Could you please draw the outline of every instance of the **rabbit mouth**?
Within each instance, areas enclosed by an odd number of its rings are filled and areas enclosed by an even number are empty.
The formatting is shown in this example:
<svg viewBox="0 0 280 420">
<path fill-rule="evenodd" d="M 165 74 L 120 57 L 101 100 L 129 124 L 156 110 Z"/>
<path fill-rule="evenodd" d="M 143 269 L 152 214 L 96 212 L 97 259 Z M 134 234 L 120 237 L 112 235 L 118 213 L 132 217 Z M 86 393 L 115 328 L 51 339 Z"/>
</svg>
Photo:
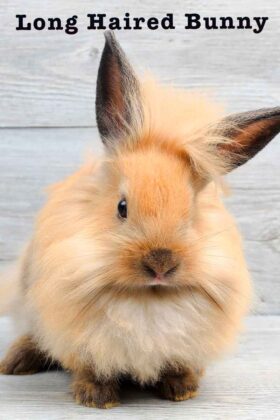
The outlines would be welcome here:
<svg viewBox="0 0 280 420">
<path fill-rule="evenodd" d="M 155 278 L 156 279 L 150 279 L 146 282 L 147 286 L 152 287 L 156 286 L 163 287 L 169 287 L 172 285 L 167 280 L 163 279 L 159 279 Z"/>
<path fill-rule="evenodd" d="M 165 276 L 157 275 L 156 277 L 147 279 L 145 280 L 145 284 L 147 287 L 158 288 L 170 288 L 175 286 L 174 282 L 173 281 L 169 281 L 171 280 Z"/>
</svg>

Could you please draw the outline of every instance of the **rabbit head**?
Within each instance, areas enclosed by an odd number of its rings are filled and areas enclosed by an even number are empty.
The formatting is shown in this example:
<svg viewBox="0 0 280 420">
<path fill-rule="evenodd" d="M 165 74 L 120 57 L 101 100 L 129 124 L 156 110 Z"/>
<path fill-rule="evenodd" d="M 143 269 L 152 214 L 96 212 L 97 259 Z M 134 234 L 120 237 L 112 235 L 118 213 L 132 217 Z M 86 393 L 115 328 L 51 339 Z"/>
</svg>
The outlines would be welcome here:
<svg viewBox="0 0 280 420">
<path fill-rule="evenodd" d="M 222 119 L 219 108 L 211 106 L 203 97 L 183 94 L 173 89 L 162 88 L 150 81 L 140 84 L 132 68 L 112 33 L 108 31 L 98 74 L 96 102 L 96 119 L 107 157 L 99 170 L 99 196 L 103 203 L 100 219 L 110 232 L 110 252 L 115 282 L 121 286 L 129 288 L 144 286 L 163 286 L 172 287 L 185 286 L 194 281 L 191 274 L 197 263 L 193 248 L 199 229 L 203 235 L 200 195 L 210 182 L 245 162 L 259 151 L 278 133 L 280 126 L 280 108 L 242 113 Z"/>
</svg>

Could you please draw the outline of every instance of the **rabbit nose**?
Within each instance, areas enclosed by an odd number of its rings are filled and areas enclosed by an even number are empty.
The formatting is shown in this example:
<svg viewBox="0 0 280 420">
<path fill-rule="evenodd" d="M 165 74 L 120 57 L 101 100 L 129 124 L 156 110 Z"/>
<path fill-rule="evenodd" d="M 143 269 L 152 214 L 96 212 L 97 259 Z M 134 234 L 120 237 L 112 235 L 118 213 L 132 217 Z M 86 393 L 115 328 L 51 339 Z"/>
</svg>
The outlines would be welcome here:
<svg viewBox="0 0 280 420">
<path fill-rule="evenodd" d="M 179 265 L 179 261 L 177 256 L 170 250 L 165 248 L 156 248 L 158 249 L 153 249 L 143 257 L 142 262 L 142 267 L 145 272 L 146 273 L 153 277 L 161 277 L 170 275 L 174 273 L 177 269 Z"/>
</svg>

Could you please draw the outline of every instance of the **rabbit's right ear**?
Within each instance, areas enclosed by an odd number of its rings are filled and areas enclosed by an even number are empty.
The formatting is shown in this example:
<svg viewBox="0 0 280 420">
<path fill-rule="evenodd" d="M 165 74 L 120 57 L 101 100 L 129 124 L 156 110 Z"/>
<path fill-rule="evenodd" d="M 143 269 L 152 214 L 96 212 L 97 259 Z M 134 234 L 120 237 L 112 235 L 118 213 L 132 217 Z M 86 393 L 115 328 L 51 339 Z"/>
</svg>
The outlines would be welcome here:
<svg viewBox="0 0 280 420">
<path fill-rule="evenodd" d="M 141 120 L 141 104 L 139 83 L 124 53 L 114 35 L 112 31 L 105 31 L 105 37 L 106 41 L 102 55 L 98 73 L 96 95 L 96 116 L 97 124 L 103 143 L 110 148 L 115 148 L 122 139 L 130 133 L 136 121 Z"/>
<path fill-rule="evenodd" d="M 228 170 L 231 170 L 245 163 L 260 151 L 280 132 L 280 107 L 275 107 L 273 108 L 267 108 L 230 115 L 220 122 L 217 132 L 229 140 L 225 143 L 221 143 L 218 147 L 219 151 L 229 164 Z"/>
</svg>

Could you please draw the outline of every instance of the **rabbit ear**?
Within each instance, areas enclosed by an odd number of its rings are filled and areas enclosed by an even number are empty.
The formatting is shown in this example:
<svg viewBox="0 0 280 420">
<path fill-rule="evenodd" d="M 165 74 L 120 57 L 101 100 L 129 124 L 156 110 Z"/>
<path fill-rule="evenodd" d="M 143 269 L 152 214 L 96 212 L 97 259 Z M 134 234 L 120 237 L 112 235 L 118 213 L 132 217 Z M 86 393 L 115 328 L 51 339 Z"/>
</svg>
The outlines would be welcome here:
<svg viewBox="0 0 280 420">
<path fill-rule="evenodd" d="M 118 140 L 130 132 L 134 120 L 138 119 L 141 113 L 140 90 L 138 81 L 124 53 L 114 35 L 112 31 L 105 31 L 105 37 L 106 41 L 102 55 L 98 73 L 96 96 L 96 116 L 97 124 L 103 143 L 108 146 L 115 146 Z"/>
<path fill-rule="evenodd" d="M 230 140 L 220 144 L 218 147 L 221 153 L 229 160 L 230 168 L 233 169 L 243 164 L 253 157 L 271 141 L 280 131 L 280 107 L 273 108 L 270 108 L 236 114 L 231 115 L 223 120 L 218 126 L 218 133 Z"/>
</svg>

